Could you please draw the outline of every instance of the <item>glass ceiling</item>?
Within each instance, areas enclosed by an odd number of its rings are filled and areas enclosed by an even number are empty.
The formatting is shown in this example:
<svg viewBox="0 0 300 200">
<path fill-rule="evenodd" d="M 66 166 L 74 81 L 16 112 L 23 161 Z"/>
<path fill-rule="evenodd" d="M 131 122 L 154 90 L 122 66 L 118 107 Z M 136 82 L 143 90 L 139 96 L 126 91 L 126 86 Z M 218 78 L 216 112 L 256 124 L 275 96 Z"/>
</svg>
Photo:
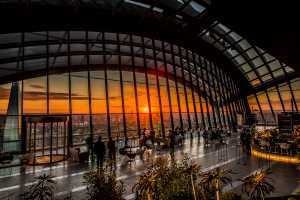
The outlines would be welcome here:
<svg viewBox="0 0 300 200">
<path fill-rule="evenodd" d="M 131 9 L 136 9 L 147 14 L 152 13 L 154 17 L 158 16 L 162 18 L 166 17 L 167 19 L 171 17 L 179 27 L 177 29 L 188 30 L 191 36 L 206 42 L 212 45 L 231 61 L 234 66 L 237 67 L 249 82 L 252 87 L 256 87 L 268 82 L 271 82 L 278 78 L 294 72 L 292 68 L 283 63 L 262 49 L 250 43 L 244 38 L 218 21 L 214 21 L 211 25 L 203 27 L 199 25 L 198 30 L 194 22 L 202 22 L 203 16 L 206 15 L 211 4 L 211 0 L 158 0 L 154 1 L 144 0 L 87 0 L 82 2 L 82 3 L 99 8 L 107 8 L 116 9 L 120 8 Z M 48 5 L 64 4 L 64 1 L 36 0 L 31 3 L 41 3 Z M 16 54 L 21 53 L 13 50 L 10 52 L 8 48 L 6 54 Z M 0 4 L 8 1 L 0 0 Z M 16 34 L 16 39 L 21 39 Z M 5 43 L 9 43 L 11 41 L 4 41 Z M 191 31 L 191 27 L 196 29 Z M 201 25 L 206 23 L 197 23 Z M 190 28 L 185 29 L 188 25 Z M 15 42 L 19 41 L 13 40 Z"/>
<path fill-rule="evenodd" d="M 294 70 L 271 55 L 258 47 L 251 44 L 244 38 L 232 30 L 217 21 L 215 21 L 206 29 L 201 32 L 198 36 L 221 51 L 242 73 L 247 79 L 254 88 L 262 84 L 273 80 L 279 77 L 284 76 L 290 73 L 294 72 Z"/>
</svg>

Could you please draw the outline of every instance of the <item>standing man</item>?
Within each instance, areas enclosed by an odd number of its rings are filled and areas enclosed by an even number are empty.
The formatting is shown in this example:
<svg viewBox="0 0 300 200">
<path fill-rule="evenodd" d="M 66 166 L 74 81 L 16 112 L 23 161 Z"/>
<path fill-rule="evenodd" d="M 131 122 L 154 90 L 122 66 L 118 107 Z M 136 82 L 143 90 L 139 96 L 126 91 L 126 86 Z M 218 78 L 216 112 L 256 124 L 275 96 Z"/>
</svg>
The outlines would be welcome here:
<svg viewBox="0 0 300 200">
<path fill-rule="evenodd" d="M 109 158 L 113 163 L 115 167 L 116 165 L 116 149 L 115 142 L 110 135 L 109 140 L 107 146 L 108 146 L 109 154 Z"/>
<path fill-rule="evenodd" d="M 170 151 L 170 155 L 173 162 L 174 161 L 175 151 L 175 133 L 172 131 L 171 130 L 169 136 L 170 144 L 169 142 L 170 146 L 169 144 Z"/>
<path fill-rule="evenodd" d="M 106 148 L 104 142 L 102 140 L 101 136 L 99 136 L 97 141 L 94 146 L 95 153 L 97 157 L 97 165 L 98 169 L 100 165 L 101 169 L 103 166 L 104 158 L 106 150 Z"/>
</svg>

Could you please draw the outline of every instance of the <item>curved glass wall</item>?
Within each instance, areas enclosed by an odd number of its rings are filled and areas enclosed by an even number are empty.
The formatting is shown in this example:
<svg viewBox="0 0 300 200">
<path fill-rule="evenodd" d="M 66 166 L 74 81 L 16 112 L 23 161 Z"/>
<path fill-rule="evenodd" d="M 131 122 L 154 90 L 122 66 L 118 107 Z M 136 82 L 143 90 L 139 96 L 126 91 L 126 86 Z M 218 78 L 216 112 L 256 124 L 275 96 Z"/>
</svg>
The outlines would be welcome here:
<svg viewBox="0 0 300 200">
<path fill-rule="evenodd" d="M 295 72 L 295 70 L 280 61 L 265 51 L 256 46 L 252 44 L 246 39 L 241 36 L 218 21 L 214 21 L 208 28 L 203 30 L 198 36 L 202 38 L 203 40 L 217 48 L 220 51 L 237 67 L 253 87 L 256 87 L 267 82 L 273 81 L 279 78 Z"/>
<path fill-rule="evenodd" d="M 269 88 L 265 90 L 252 95 L 248 96 L 248 101 L 250 108 L 251 112 L 256 113 L 258 117 L 258 123 L 263 124 L 269 125 L 273 125 L 277 124 L 277 117 L 278 113 L 285 112 L 298 112 L 300 107 L 300 79 L 297 78 Z"/>
<path fill-rule="evenodd" d="M 106 140 L 109 135 L 116 139 L 137 137 L 143 128 L 153 129 L 163 135 L 167 134 L 168 130 L 180 127 L 186 129 L 207 128 L 211 127 L 222 128 L 230 128 L 236 121 L 236 113 L 241 113 L 245 106 L 242 100 L 232 101 L 239 96 L 239 89 L 234 81 L 224 72 L 213 63 L 200 56 L 196 52 L 162 41 L 136 35 L 109 33 L 81 31 L 65 31 L 53 32 L 46 32 L 24 33 L 15 35 L 9 34 L 5 35 L 10 44 L 0 45 L 2 51 L 10 47 L 11 51 L 1 52 L 0 69 L 8 72 L 0 84 L 1 150 L 6 151 L 19 151 L 22 145 L 24 132 L 22 128 L 23 116 L 39 115 L 68 116 L 69 124 L 69 143 L 76 145 L 84 144 L 87 137 L 96 137 L 100 135 Z M 21 44 L 8 39 L 11 37 L 20 37 Z M 20 53 L 11 55 L 12 50 Z M 6 144 L 15 144 L 8 148 Z"/>
</svg>

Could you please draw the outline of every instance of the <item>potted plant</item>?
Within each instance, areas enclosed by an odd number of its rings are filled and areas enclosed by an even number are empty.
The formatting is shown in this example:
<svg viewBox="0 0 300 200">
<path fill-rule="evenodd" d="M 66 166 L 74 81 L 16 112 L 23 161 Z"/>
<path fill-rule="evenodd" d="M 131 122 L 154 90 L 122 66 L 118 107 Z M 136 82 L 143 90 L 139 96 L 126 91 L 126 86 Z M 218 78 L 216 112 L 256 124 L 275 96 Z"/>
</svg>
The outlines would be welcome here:
<svg viewBox="0 0 300 200">
<path fill-rule="evenodd" d="M 200 172 L 200 167 L 197 165 L 191 163 L 188 157 L 185 157 L 182 161 L 169 163 L 167 158 L 161 158 L 156 161 L 153 166 L 146 171 L 143 175 L 139 177 L 138 182 L 133 188 L 136 193 L 137 199 L 142 200 L 184 200 L 194 200 L 198 199 L 197 195 L 197 189 L 195 185 L 196 180 Z"/>
<path fill-rule="evenodd" d="M 242 179 L 241 180 L 243 183 L 242 187 L 242 191 L 247 193 L 247 194 L 251 200 L 261 199 L 265 199 L 266 196 L 274 191 L 275 189 L 274 187 L 270 182 L 271 179 L 267 177 L 271 172 L 270 169 L 266 169 L 268 170 L 262 170 L 253 174 Z"/>
<path fill-rule="evenodd" d="M 52 200 L 54 196 L 54 193 L 56 182 L 52 179 L 53 177 L 49 175 L 44 174 L 37 177 L 36 176 L 37 182 L 37 183 L 33 185 L 26 191 L 21 195 L 21 198 L 25 200 Z"/>
<path fill-rule="evenodd" d="M 213 191 L 215 194 L 215 198 L 216 200 L 220 200 L 221 196 L 221 190 L 223 185 L 231 183 L 232 179 L 231 177 L 232 171 L 218 168 L 214 169 L 216 170 L 209 171 L 201 174 L 200 183 L 202 190 L 206 197 L 206 198 L 210 198 L 209 197 Z"/>
<path fill-rule="evenodd" d="M 88 199 L 91 200 L 105 199 L 106 200 L 123 200 L 123 195 L 125 191 L 124 187 L 123 182 L 119 181 L 116 180 L 116 176 L 113 172 L 106 170 L 91 170 L 84 175 L 84 183 L 87 187 L 87 191 Z"/>
</svg>

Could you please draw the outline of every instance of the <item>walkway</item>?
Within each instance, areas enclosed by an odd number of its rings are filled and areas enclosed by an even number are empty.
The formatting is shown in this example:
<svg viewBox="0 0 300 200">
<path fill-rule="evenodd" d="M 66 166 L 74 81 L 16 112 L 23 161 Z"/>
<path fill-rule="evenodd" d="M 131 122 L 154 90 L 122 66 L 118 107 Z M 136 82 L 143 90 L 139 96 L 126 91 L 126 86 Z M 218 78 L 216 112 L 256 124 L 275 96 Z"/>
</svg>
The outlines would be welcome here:
<svg viewBox="0 0 300 200">
<path fill-rule="evenodd" d="M 240 191 L 241 183 L 238 179 L 251 174 L 260 169 L 269 167 L 270 166 L 273 172 L 272 176 L 276 190 L 273 196 L 289 194 L 299 188 L 300 172 L 296 171 L 296 166 L 273 162 L 270 162 L 252 157 L 252 158 L 243 157 L 237 144 L 239 140 L 236 136 L 232 136 L 228 141 L 228 146 L 223 148 L 223 152 L 218 151 L 214 145 L 204 148 L 203 142 L 202 138 L 195 137 L 186 139 L 183 148 L 176 148 L 175 159 L 177 160 L 182 158 L 184 154 L 188 154 L 194 161 L 201 165 L 203 171 L 207 171 L 219 167 L 232 169 L 235 173 L 233 176 L 233 181 L 232 185 L 225 186 L 223 191 L 233 190 Z M 57 183 L 56 196 L 61 199 L 71 192 L 74 199 L 84 199 L 85 195 L 85 187 L 83 184 L 83 175 L 93 167 L 92 163 L 84 164 L 71 163 L 66 161 L 51 167 L 27 167 L 23 173 L 20 167 L 16 167 L 9 169 L 0 169 L 0 199 L 17 199 L 18 194 L 22 193 L 25 188 L 35 183 L 34 177 L 44 173 L 50 174 L 55 177 L 54 179 Z M 120 163 L 122 158 L 118 155 L 118 161 L 116 173 L 118 180 L 123 180 L 126 190 L 124 197 L 127 199 L 134 199 L 134 194 L 131 188 L 136 183 L 137 177 L 143 173 L 151 164 L 151 162 L 136 160 L 136 162 L 129 166 L 122 167 Z M 170 156 L 168 151 L 156 152 L 154 156 Z"/>
</svg>

